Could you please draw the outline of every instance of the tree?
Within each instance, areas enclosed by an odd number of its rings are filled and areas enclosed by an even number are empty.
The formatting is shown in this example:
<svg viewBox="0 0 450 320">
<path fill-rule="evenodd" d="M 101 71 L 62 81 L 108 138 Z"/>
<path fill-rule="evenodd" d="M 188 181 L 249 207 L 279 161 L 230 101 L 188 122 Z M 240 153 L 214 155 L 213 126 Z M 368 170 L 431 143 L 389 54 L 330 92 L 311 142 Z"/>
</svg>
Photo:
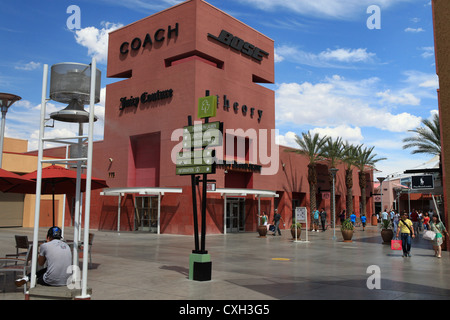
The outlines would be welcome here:
<svg viewBox="0 0 450 320">
<path fill-rule="evenodd" d="M 342 161 L 344 162 L 345 166 L 345 183 L 347 192 L 346 199 L 346 219 L 352 214 L 353 210 L 353 166 L 356 166 L 357 150 L 359 148 L 346 142 L 344 146 L 343 157 Z"/>
<path fill-rule="evenodd" d="M 330 136 L 323 148 L 323 156 L 328 160 L 330 168 L 336 168 L 339 161 L 342 161 L 343 156 L 344 146 L 342 138 L 338 137 L 335 141 Z M 331 199 L 335 199 L 335 189 L 331 188 Z M 331 209 L 333 209 L 331 215 L 333 218 L 334 222 L 336 218 L 336 212 L 334 212 L 335 207 Z M 332 173 L 330 171 L 329 175 L 330 185 L 332 185 L 333 177 Z"/>
<path fill-rule="evenodd" d="M 431 120 L 427 119 L 423 119 L 422 123 L 425 127 L 419 127 L 412 130 L 408 130 L 409 132 L 413 132 L 417 135 L 403 139 L 403 142 L 406 143 L 403 147 L 403 149 L 411 148 L 415 148 L 411 153 L 413 154 L 426 153 L 426 154 L 439 155 L 440 157 L 441 151 L 440 128 L 439 115 L 435 113 Z"/>
<path fill-rule="evenodd" d="M 382 160 L 386 160 L 386 158 L 376 158 L 377 155 L 372 153 L 374 148 L 375 147 L 367 147 L 363 148 L 363 145 L 359 145 L 361 146 L 356 147 L 356 156 L 354 164 L 359 170 L 359 184 L 361 192 L 361 215 L 366 215 L 366 174 L 365 172 L 368 166 L 373 168 L 376 163 Z"/>
<path fill-rule="evenodd" d="M 311 215 L 310 223 L 312 229 L 313 213 L 316 209 L 316 197 L 317 179 L 316 164 L 324 159 L 323 154 L 323 148 L 327 140 L 327 136 L 321 137 L 317 133 L 312 136 L 310 131 L 307 133 L 302 133 L 301 139 L 297 134 L 295 139 L 300 148 L 300 150 L 293 151 L 304 155 L 308 157 L 309 162 L 308 167 L 308 180 L 310 192 L 310 217 Z"/>
</svg>

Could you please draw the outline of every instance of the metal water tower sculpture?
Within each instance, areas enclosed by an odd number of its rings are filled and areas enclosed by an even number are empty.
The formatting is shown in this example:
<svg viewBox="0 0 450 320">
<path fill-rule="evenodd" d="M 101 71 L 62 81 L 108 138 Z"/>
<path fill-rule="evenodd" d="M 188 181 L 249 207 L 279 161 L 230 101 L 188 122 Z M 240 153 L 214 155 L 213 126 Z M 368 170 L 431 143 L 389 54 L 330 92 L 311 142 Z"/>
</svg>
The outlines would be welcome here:
<svg viewBox="0 0 450 320">
<path fill-rule="evenodd" d="M 61 63 L 53 65 L 51 69 L 50 90 L 50 99 L 47 99 L 48 65 L 44 65 L 42 92 L 38 154 L 38 164 L 36 190 L 34 233 L 33 239 L 34 243 L 38 243 L 41 186 L 42 176 L 42 164 L 47 163 L 58 164 L 76 164 L 77 170 L 77 184 L 74 231 L 73 264 L 78 267 L 78 242 L 80 226 L 81 171 L 82 165 L 86 167 L 86 172 L 84 236 L 83 243 L 89 243 L 90 200 L 91 192 L 93 137 L 93 125 L 96 120 L 94 113 L 95 104 L 100 101 L 101 72 L 96 67 L 96 60 L 92 59 L 91 65 L 76 63 Z M 50 118 L 56 121 L 79 123 L 79 136 L 72 137 L 44 138 L 46 118 L 46 104 L 48 100 L 52 100 L 69 104 L 66 108 L 50 114 Z M 87 152 L 85 156 L 79 152 L 76 157 L 71 157 L 64 159 L 49 159 L 43 160 L 43 146 L 45 142 L 52 142 L 75 146 L 80 150 L 82 146 L 87 144 Z M 91 298 L 87 291 L 87 281 L 88 259 L 83 258 L 83 262 L 81 283 L 82 295 L 78 298 L 87 299 Z M 36 281 L 37 246 L 33 246 L 31 278 L 31 288 L 35 287 Z M 83 135 L 83 123 L 89 123 L 88 135 Z M 83 257 L 88 256 L 88 246 L 84 245 Z M 89 105 L 89 112 L 84 110 L 84 105 Z"/>
</svg>

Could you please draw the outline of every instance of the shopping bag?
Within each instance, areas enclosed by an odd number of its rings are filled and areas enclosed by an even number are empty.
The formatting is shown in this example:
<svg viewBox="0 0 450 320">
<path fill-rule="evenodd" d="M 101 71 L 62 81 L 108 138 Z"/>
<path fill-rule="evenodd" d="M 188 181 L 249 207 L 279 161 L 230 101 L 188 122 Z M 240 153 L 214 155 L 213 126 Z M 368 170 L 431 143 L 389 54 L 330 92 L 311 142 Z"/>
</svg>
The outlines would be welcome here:
<svg viewBox="0 0 450 320">
<path fill-rule="evenodd" d="M 431 240 L 432 241 L 436 237 L 436 233 L 430 230 L 423 232 L 423 239 L 427 240 Z"/>
<path fill-rule="evenodd" d="M 270 225 L 269 227 L 269 231 L 274 232 L 275 232 L 275 226 L 274 225 Z"/>
<path fill-rule="evenodd" d="M 401 250 L 402 248 L 402 241 L 400 240 L 391 240 L 391 250 Z"/>
</svg>

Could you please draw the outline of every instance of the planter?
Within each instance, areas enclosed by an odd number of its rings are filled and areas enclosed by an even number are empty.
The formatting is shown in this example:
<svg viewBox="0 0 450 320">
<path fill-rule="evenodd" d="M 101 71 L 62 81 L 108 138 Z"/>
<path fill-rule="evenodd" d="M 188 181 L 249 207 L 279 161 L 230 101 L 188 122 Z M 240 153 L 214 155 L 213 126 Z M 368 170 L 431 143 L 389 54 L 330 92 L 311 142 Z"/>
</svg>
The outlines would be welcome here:
<svg viewBox="0 0 450 320">
<path fill-rule="evenodd" d="M 391 229 L 382 229 L 381 234 L 381 236 L 383 240 L 383 244 L 390 244 L 392 239 L 393 239 L 393 230 Z"/>
<path fill-rule="evenodd" d="M 259 225 L 258 228 L 259 237 L 264 238 L 266 237 L 267 231 L 267 226 L 263 225 Z"/>
<path fill-rule="evenodd" d="M 291 232 L 292 237 L 295 241 L 296 238 L 295 237 L 296 229 L 291 228 L 290 230 Z M 297 228 L 297 240 L 301 238 L 300 235 L 301 237 L 301 228 Z"/>
<path fill-rule="evenodd" d="M 344 242 L 352 242 L 353 230 L 341 230 L 342 235 L 344 240 Z"/>
</svg>

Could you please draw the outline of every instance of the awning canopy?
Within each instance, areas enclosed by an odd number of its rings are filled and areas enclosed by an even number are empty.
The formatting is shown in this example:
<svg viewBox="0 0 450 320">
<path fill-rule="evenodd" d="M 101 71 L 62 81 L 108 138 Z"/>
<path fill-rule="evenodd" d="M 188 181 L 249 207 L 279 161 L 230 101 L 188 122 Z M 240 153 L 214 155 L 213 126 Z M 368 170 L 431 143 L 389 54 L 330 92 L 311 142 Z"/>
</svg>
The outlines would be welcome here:
<svg viewBox="0 0 450 320">
<path fill-rule="evenodd" d="M 136 187 L 132 187 L 128 188 L 109 188 L 103 189 L 103 190 L 100 194 L 100 195 L 109 196 L 115 196 L 127 194 L 153 195 L 163 195 L 166 193 L 182 193 L 182 188 L 162 188 Z"/>
<path fill-rule="evenodd" d="M 243 197 L 249 195 L 254 195 L 258 200 L 258 217 L 260 214 L 260 206 L 261 206 L 260 202 L 261 198 L 276 198 L 280 196 L 275 191 L 265 190 L 252 189 L 238 188 L 218 188 L 214 191 L 208 191 L 208 193 L 220 193 L 224 200 L 223 211 L 224 209 L 223 224 L 224 224 L 223 229 L 223 233 L 226 234 L 226 230 L 227 222 L 226 224 L 227 212 L 227 207 L 226 203 L 227 201 L 227 197 Z"/>
<path fill-rule="evenodd" d="M 100 195 L 105 196 L 118 196 L 118 209 L 117 230 L 119 233 L 120 229 L 120 212 L 121 196 L 128 194 L 151 195 L 158 196 L 158 215 L 157 234 L 160 234 L 160 230 L 161 198 L 165 193 L 182 193 L 182 188 L 164 188 L 134 187 L 128 188 L 107 188 L 100 192 Z"/>
<path fill-rule="evenodd" d="M 279 196 L 275 191 L 265 190 L 252 189 L 238 188 L 218 188 L 214 191 L 208 191 L 208 193 L 220 193 L 222 197 L 223 196 L 231 197 L 234 196 L 241 196 L 254 195 L 258 198 L 272 198 L 279 197 Z"/>
</svg>

